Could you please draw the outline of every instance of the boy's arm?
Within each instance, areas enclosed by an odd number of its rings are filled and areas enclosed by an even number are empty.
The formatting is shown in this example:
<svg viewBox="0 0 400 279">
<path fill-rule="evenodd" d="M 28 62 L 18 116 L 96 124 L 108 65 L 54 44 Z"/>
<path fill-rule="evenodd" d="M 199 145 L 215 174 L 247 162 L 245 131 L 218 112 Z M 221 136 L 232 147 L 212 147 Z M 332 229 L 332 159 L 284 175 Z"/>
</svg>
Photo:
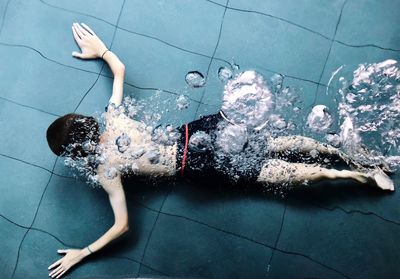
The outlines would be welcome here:
<svg viewBox="0 0 400 279">
<path fill-rule="evenodd" d="M 113 87 L 112 94 L 111 98 L 109 100 L 109 104 L 114 103 L 117 107 L 121 104 L 123 96 L 123 88 L 125 72 L 125 67 L 124 65 L 114 53 L 109 50 L 104 54 L 103 58 L 108 64 L 114 75 Z"/>
<path fill-rule="evenodd" d="M 114 224 L 99 238 L 94 242 L 82 249 L 74 249 L 58 250 L 59 253 L 66 253 L 66 255 L 49 266 L 49 270 L 53 269 L 49 274 L 49 276 L 59 278 L 73 266 L 82 260 L 88 255 L 101 249 L 115 239 L 119 237 L 129 230 L 128 212 L 127 208 L 125 195 L 120 176 L 119 175 L 112 179 L 108 179 L 104 177 L 105 169 L 104 165 L 100 165 L 98 170 L 99 172 L 99 181 L 108 194 L 110 203 L 114 214 Z"/>
<path fill-rule="evenodd" d="M 121 104 L 123 96 L 123 88 L 125 72 L 125 68 L 124 64 L 120 61 L 116 54 L 109 50 L 101 40 L 94 32 L 90 27 L 83 23 L 82 24 L 74 23 L 72 26 L 73 35 L 75 40 L 81 49 L 82 53 L 74 52 L 71 54 L 75 57 L 83 59 L 91 59 L 102 58 L 106 61 L 110 68 L 114 76 L 113 87 L 112 95 L 108 103 L 114 103 L 117 107 Z"/>
</svg>

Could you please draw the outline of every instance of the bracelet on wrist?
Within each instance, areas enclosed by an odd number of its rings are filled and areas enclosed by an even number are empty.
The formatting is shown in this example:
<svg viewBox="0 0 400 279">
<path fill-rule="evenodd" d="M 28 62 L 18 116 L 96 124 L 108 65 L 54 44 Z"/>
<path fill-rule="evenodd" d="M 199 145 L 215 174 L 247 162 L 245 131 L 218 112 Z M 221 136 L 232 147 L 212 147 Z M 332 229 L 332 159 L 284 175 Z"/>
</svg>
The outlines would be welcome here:
<svg viewBox="0 0 400 279">
<path fill-rule="evenodd" d="M 103 58 L 106 52 L 110 50 L 108 49 L 106 49 L 101 56 L 102 59 L 105 59 Z"/>
<path fill-rule="evenodd" d="M 89 245 L 86 247 L 90 253 L 91 254 L 94 252 L 90 250 Z"/>
</svg>

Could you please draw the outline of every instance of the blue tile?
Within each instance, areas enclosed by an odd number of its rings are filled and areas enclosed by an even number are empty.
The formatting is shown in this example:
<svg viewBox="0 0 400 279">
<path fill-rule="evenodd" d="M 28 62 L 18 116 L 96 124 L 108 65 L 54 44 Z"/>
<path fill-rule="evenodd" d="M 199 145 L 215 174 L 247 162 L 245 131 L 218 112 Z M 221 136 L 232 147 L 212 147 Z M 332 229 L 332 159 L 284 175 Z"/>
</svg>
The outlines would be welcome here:
<svg viewBox="0 0 400 279">
<path fill-rule="evenodd" d="M 55 114 L 62 115 L 73 111 L 85 92 L 91 85 L 95 81 L 96 75 L 63 66 L 47 60 L 42 57 L 37 53 L 26 48 L 0 45 L 0 57 L 4 70 L 0 71 L 0 79 L 13 81 L 14 82 L 0 83 L 0 96 L 19 103 L 30 106 Z M 14 57 L 18 57 L 17 61 Z"/>
<path fill-rule="evenodd" d="M 51 233 L 69 245 L 79 247 L 84 247 L 95 241 L 109 229 L 114 224 L 114 216 L 109 201 L 108 196 L 102 188 L 92 188 L 84 183 L 74 179 L 53 176 L 42 202 L 35 221 L 33 227 L 44 230 Z M 126 195 L 129 217 L 129 222 L 130 230 L 117 241 L 119 242 L 107 248 L 105 253 L 111 256 L 127 256 L 139 260 L 142 254 L 149 234 L 157 214 L 129 201 L 129 191 L 126 191 Z"/>
<path fill-rule="evenodd" d="M 400 1 L 384 0 L 379 1 L 367 0 L 354 0 L 346 2 L 341 21 L 337 32 L 336 39 L 345 43 L 353 45 L 362 45 L 373 44 L 385 48 L 390 48 L 400 50 L 400 26 L 397 24 L 400 17 Z"/>
<path fill-rule="evenodd" d="M 366 186 L 344 181 L 330 183 L 322 182 L 311 187 L 294 189 L 286 201 L 263 195 L 263 189 L 224 187 L 215 181 L 202 183 L 194 181 L 148 180 L 133 178 L 123 182 L 129 211 L 130 231 L 69 273 L 66 278 L 100 277 L 112 276 L 123 277 L 171 275 L 185 277 L 270 278 L 306 277 L 343 278 L 334 268 L 352 278 L 398 278 L 400 273 L 396 264 L 400 218 L 399 191 L 388 194 Z M 325 86 L 316 87 L 328 53 L 343 0 L 255 1 L 230 0 L 216 54 L 210 66 L 210 59 L 215 47 L 226 0 L 200 1 L 126 1 L 112 48 L 126 66 L 125 95 L 143 100 L 148 108 L 161 113 L 160 123 L 177 126 L 201 116 L 218 112 L 222 100 L 224 84 L 217 77 L 219 67 L 237 63 L 241 70 L 257 70 L 268 80 L 276 71 L 284 75 L 284 86 L 294 86 L 300 89 L 301 112 L 298 121 L 303 123 L 317 93 L 317 103 L 327 104 L 335 110 L 332 94 L 325 95 Z M 72 37 L 71 22 L 86 22 L 110 47 L 122 1 L 0 0 L 0 26 L 4 23 L 0 39 L 0 134 L 0 166 L 2 176 L 0 210 L 0 234 L 6 241 L 0 242 L 0 277 L 10 278 L 17 259 L 18 247 L 26 230 L 11 223 L 30 225 L 50 174 L 45 170 L 5 157 L 12 156 L 51 170 L 56 158 L 48 148 L 44 133 L 56 116 L 38 111 L 42 110 L 59 115 L 73 111 L 87 90 L 94 84 L 76 112 L 96 116 L 102 112 L 112 92 L 112 74 L 107 65 L 94 85 L 103 62 L 99 60 L 81 61 L 72 57 L 71 52 L 78 49 Z M 47 266 L 60 257 L 56 252 L 63 244 L 82 247 L 96 240 L 113 224 L 113 215 L 106 193 L 101 189 L 94 190 L 79 180 L 53 175 L 42 200 L 34 226 L 22 244 L 15 278 L 47 278 Z M 384 48 L 400 48 L 397 22 L 399 4 L 392 1 L 348 0 L 321 81 L 325 85 L 334 71 L 343 64 L 354 70 L 359 63 L 378 62 L 389 58 L 399 60 L 400 53 L 372 47 L 346 47 L 344 43 L 357 45 L 374 44 Z M 205 88 L 190 88 L 184 80 L 188 71 L 199 71 L 208 77 Z M 289 204 L 280 238 L 270 266 L 271 248 L 277 238 L 285 201 Z M 181 93 L 190 96 L 189 108 L 177 110 L 176 99 Z M 60 175 L 72 176 L 60 157 L 56 162 L 55 172 Z M 150 235 L 150 240 L 140 273 L 139 264 Z M 400 177 L 397 173 L 394 177 L 396 186 L 400 185 Z M 9 1 L 7 15 L 2 16 Z"/>
<path fill-rule="evenodd" d="M 158 270 L 166 272 L 171 276 L 181 277 L 222 278 L 260 278 L 264 277 L 266 273 L 268 260 L 271 254 L 271 250 L 259 244 L 214 230 L 205 226 L 174 217 L 160 215 L 147 250 L 145 258 L 145 263 L 151 265 Z"/>
<path fill-rule="evenodd" d="M 2 178 L 2 182 L 0 185 L 0 191 L 8 195 L 2 195 L 0 205 L 0 213 L 20 225 L 26 226 L 30 226 L 32 222 L 42 194 L 50 177 L 50 173 L 40 168 L 23 163 L 16 160 L 0 156 L 0 173 Z"/>
<path fill-rule="evenodd" d="M 9 1 L 1 1 L 0 4 L 0 33 L 1 35 L 1 31 L 4 21 L 4 19 L 7 7 Z"/>
<path fill-rule="evenodd" d="M 144 104 L 148 106 L 143 109 L 148 110 L 154 113 L 159 113 L 161 118 L 160 118 L 159 123 L 168 124 L 175 126 L 180 125 L 193 119 L 196 107 L 198 103 L 197 101 L 188 99 L 189 108 L 183 109 L 177 109 L 177 98 L 180 96 L 166 91 L 148 89 L 150 90 L 145 90 L 137 88 L 128 84 L 124 84 L 124 96 L 133 98 L 144 102 Z M 112 79 L 110 78 L 101 76 L 95 85 L 78 108 L 77 112 L 82 114 L 100 116 L 109 100 L 112 92 Z M 136 119 L 141 121 L 144 113 L 140 113 Z M 191 97 L 189 93 L 187 97 Z"/>
<path fill-rule="evenodd" d="M 84 22 L 93 29 L 108 47 L 110 45 L 113 34 L 115 28 L 103 22 L 90 17 L 72 13 L 48 6 L 38 1 L 25 1 L 17 0 L 10 2 L 3 30 L 0 37 L 0 41 L 12 44 L 20 44 L 29 46 L 39 51 L 45 56 L 64 64 L 77 67 L 95 72 L 99 72 L 101 68 L 101 63 L 99 60 L 83 61 L 77 59 L 71 56 L 72 51 L 79 51 L 79 47 L 74 40 L 71 27 L 73 22 Z M 24 32 L 19 31 L 24 30 Z"/>
<path fill-rule="evenodd" d="M 218 77 L 219 68 L 223 67 L 231 70 L 233 74 L 236 73 L 232 68 L 227 62 L 233 62 L 231 61 L 223 61 L 214 59 L 210 66 L 209 74 L 208 74 L 206 87 L 204 89 L 204 93 L 202 103 L 209 105 L 217 105 L 222 106 L 222 101 L 224 89 L 225 82 L 221 81 Z"/>
<path fill-rule="evenodd" d="M 233 58 L 239 65 L 246 64 L 252 67 L 264 67 L 283 74 L 311 80 L 318 81 L 322 69 L 330 46 L 330 41 L 324 38 L 284 22 L 279 21 L 259 15 L 250 13 L 244 13 L 232 10 L 228 10 L 226 14 L 221 37 L 216 55 L 216 57 L 225 59 L 229 61 Z M 258 33 L 253 30 L 260 30 Z"/>
<path fill-rule="evenodd" d="M 206 0 L 207 2 L 215 4 L 221 6 L 225 6 L 227 4 L 227 0 Z"/>
<path fill-rule="evenodd" d="M 43 3 L 48 4 L 52 6 L 58 7 L 61 9 L 66 9 L 72 12 L 82 13 L 101 19 L 110 23 L 116 25 L 119 14 L 122 6 L 123 0 L 110 0 L 106 1 L 94 0 L 88 0 L 83 2 L 78 0 L 67 1 L 45 0 L 39 0 Z"/>
<path fill-rule="evenodd" d="M 48 266 L 55 262 L 63 256 L 63 254 L 56 253 L 58 249 L 69 249 L 52 236 L 43 232 L 34 230 L 30 230 L 21 247 L 20 257 L 14 278 L 48 278 L 49 271 Z M 63 277 L 68 278 L 87 278 L 100 277 L 106 274 L 112 276 L 122 276 L 131 277 L 137 274 L 138 267 L 137 263 L 129 260 L 109 257 L 94 254 L 89 256 L 80 263 L 69 270 Z"/>
<path fill-rule="evenodd" d="M 344 276 L 336 272 L 306 258 L 300 255 L 294 254 L 288 254 L 276 251 L 274 255 L 270 264 L 268 275 L 272 278 L 292 278 L 294 274 L 298 278 L 321 278 L 340 279 Z"/>
<path fill-rule="evenodd" d="M 220 110 L 221 106 L 219 105 L 207 105 L 201 104 L 199 107 L 198 111 L 196 115 L 195 119 L 199 119 L 200 117 L 209 115 L 218 113 Z"/>
<path fill-rule="evenodd" d="M 184 1 L 175 0 L 171 1 L 144 1 L 135 0 L 133 1 L 127 1 L 122 14 L 119 25 L 122 28 L 157 38 L 172 44 L 188 50 L 211 56 L 213 52 L 218 36 L 220 24 L 224 8 L 205 1 L 190 0 Z"/>
<path fill-rule="evenodd" d="M 112 94 L 113 79 L 106 77 L 100 75 L 99 77 L 95 79 L 92 83 L 94 85 L 86 95 L 79 106 L 76 112 L 81 114 L 88 115 L 92 115 L 96 114 L 96 115 L 100 116 L 100 114 L 104 112 L 105 105 L 106 106 Z"/>
<path fill-rule="evenodd" d="M 55 160 L 55 156 L 51 151 L 48 146 L 46 138 L 46 132 L 48 125 L 54 121 L 56 117 L 11 103 L 0 99 L 0 132 L 3 136 L 0 140 L 0 153 L 6 155 L 14 157 L 46 168 L 51 170 Z"/>
<path fill-rule="evenodd" d="M 305 122 L 311 106 L 314 100 L 315 93 L 317 88 L 317 84 L 307 80 L 298 79 L 288 76 L 284 76 L 282 88 L 289 87 L 297 92 L 298 99 L 295 105 L 299 107 L 301 110 L 298 114 L 294 114 L 291 109 L 287 108 L 282 111 L 282 116 L 287 120 L 295 120 L 294 123 L 303 123 Z M 217 76 L 218 70 L 221 67 L 225 66 L 223 62 L 215 61 L 212 64 L 210 73 L 212 73 L 209 77 L 209 82 L 205 90 L 202 102 L 208 105 L 201 105 L 198 110 L 197 117 L 218 112 L 223 103 L 222 101 L 224 93 L 224 87 L 226 83 L 220 81 Z M 275 73 L 266 68 L 258 66 L 254 66 L 250 64 L 245 63 L 240 65 L 240 70 L 233 71 L 234 76 L 238 73 L 249 70 L 255 71 L 264 77 L 266 83 L 271 89 L 271 78 Z M 298 125 L 298 129 L 294 133 L 304 133 L 302 125 Z"/>
<path fill-rule="evenodd" d="M 303 0 L 297 1 L 285 0 L 261 1 L 231 0 L 229 3 L 229 7 L 249 11 L 259 12 L 266 14 L 270 17 L 275 17 L 279 20 L 282 19 L 319 33 L 330 38 L 333 38 L 336 26 L 344 0 L 325 1 L 323 0 Z"/>
<path fill-rule="evenodd" d="M 383 50 L 371 47 L 360 47 L 362 48 L 344 46 L 335 42 L 332 47 L 321 81 L 322 84 L 327 84 L 333 73 L 336 70 L 343 65 L 348 69 L 347 73 L 351 73 L 352 71 L 356 70 L 359 64 L 368 63 L 375 63 L 383 61 L 388 59 L 400 60 L 400 52 L 398 52 Z"/>
<path fill-rule="evenodd" d="M 73 173 L 71 169 L 65 166 L 64 161 L 64 157 L 62 157 L 60 156 L 57 161 L 54 170 L 54 174 L 58 175 L 59 176 L 63 176 L 73 178 Z"/>
<path fill-rule="evenodd" d="M 92 189 L 87 185 L 74 179 L 64 178 L 53 176 L 44 196 L 33 226 L 36 228 L 45 230 L 57 236 L 65 242 L 70 244 L 84 247 L 95 240 L 94 234 L 99 236 L 109 228 L 113 223 L 113 214 L 109 206 L 106 193 L 101 189 Z"/>
<path fill-rule="evenodd" d="M 308 205 L 328 210 L 346 211 L 356 215 L 361 214 L 369 215 L 369 218 L 385 221 L 389 223 L 395 223 L 400 224 L 400 209 L 396 206 L 400 199 L 400 195 L 397 191 L 389 193 L 384 192 L 372 185 L 362 185 L 349 181 L 338 181 L 330 183 L 326 182 L 316 185 L 313 190 L 302 193 L 295 193 L 295 197 L 300 201 Z M 398 174 L 392 175 L 392 177 L 396 189 L 400 184 L 400 178 Z"/>
<path fill-rule="evenodd" d="M 232 233 L 240 235 L 266 244 L 273 245 L 278 234 L 284 207 L 283 200 L 277 199 L 269 198 L 260 191 L 252 190 L 253 185 L 246 185 L 246 189 L 251 191 L 251 194 L 246 194 L 242 192 L 238 193 L 236 187 L 232 186 L 222 185 L 220 181 L 211 181 L 194 183 L 192 180 L 191 183 L 185 183 L 177 184 L 172 193 L 168 198 L 163 208 L 163 212 L 186 217 Z"/>
<path fill-rule="evenodd" d="M 142 278 L 163 278 L 161 277 L 166 275 L 165 274 L 161 272 L 154 270 L 154 269 L 143 266 L 140 269 L 139 277 L 140 276 Z"/>
<path fill-rule="evenodd" d="M 188 95 L 193 99 L 198 100 L 201 98 L 202 88 L 192 88 L 188 86 L 185 80 L 186 74 L 191 71 L 198 71 L 205 75 L 210 59 L 200 56 L 182 51 L 145 37 L 139 36 L 122 30 L 118 30 L 116 35 L 114 44 L 112 49 L 126 66 L 125 78 L 127 82 L 142 88 L 151 88 L 170 91 L 179 94 L 184 94 Z M 105 74 L 111 76 L 110 70 L 106 67 Z"/>
<path fill-rule="evenodd" d="M 0 216 L 0 235 L 2 236 L 0 242 L 1 251 L 0 256 L 0 264 L 1 276 L 4 278 L 10 278 L 12 274 L 17 258 L 18 248 L 25 232 L 26 232 L 26 229 L 21 228 L 11 223 Z"/>
<path fill-rule="evenodd" d="M 300 253 L 320 262 L 345 274 L 351 278 L 394 278 L 400 276 L 400 270 L 398 263 L 399 252 L 397 246 L 400 227 L 394 224 L 386 223 L 371 216 L 366 216 L 355 214 L 345 214 L 339 211 L 318 210 L 308 207 L 303 204 L 293 202 L 287 210 L 281 236 L 278 243 L 278 248 L 288 251 Z"/>
</svg>

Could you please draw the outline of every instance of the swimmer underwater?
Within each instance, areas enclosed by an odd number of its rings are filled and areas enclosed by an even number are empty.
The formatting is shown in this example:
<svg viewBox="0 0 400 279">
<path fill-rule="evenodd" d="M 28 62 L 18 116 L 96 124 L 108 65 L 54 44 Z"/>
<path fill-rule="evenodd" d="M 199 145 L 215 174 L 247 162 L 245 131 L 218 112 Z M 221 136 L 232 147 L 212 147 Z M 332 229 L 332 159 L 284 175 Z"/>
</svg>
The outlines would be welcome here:
<svg viewBox="0 0 400 279">
<path fill-rule="evenodd" d="M 73 113 L 62 116 L 53 122 L 47 130 L 47 140 L 50 148 L 57 156 L 82 157 L 91 156 L 95 145 L 102 153 L 103 161 L 95 166 L 97 181 L 108 194 L 115 220 L 113 226 L 97 240 L 82 249 L 63 249 L 57 251 L 66 255 L 49 266 L 49 276 L 59 278 L 75 265 L 89 255 L 96 252 L 129 230 L 127 205 L 121 178 L 125 175 L 137 175 L 170 177 L 177 176 L 210 176 L 220 173 L 215 165 L 212 148 L 205 152 L 198 152 L 188 149 L 188 137 L 197 132 L 212 134 L 218 127 L 218 123 L 222 122 L 226 125 L 239 125 L 229 120 L 222 110 L 217 114 L 206 116 L 178 128 L 180 135 L 173 144 L 165 145 L 152 142 L 151 131 L 144 129 L 141 122 L 134 120 L 122 113 L 114 113 L 120 108 L 123 98 L 123 90 L 125 67 L 116 54 L 109 50 L 91 28 L 85 24 L 73 23 L 72 28 L 73 36 L 82 53 L 73 52 L 72 56 L 81 59 L 105 59 L 114 76 L 112 94 L 104 115 L 104 132 L 100 132 L 99 125 L 95 118 Z M 303 136 L 283 136 L 266 138 L 268 150 L 263 158 L 255 162 L 249 171 L 239 172 L 240 180 L 251 183 L 255 182 L 267 185 L 278 184 L 300 185 L 304 182 L 339 179 L 350 179 L 363 184 L 371 184 L 384 190 L 394 191 L 393 181 L 381 170 L 390 171 L 384 166 L 361 165 L 345 153 L 334 147 Z M 322 167 L 318 162 L 311 164 L 302 161 L 313 150 L 319 151 L 319 155 L 337 159 L 352 170 L 343 170 Z M 135 166 L 135 172 L 121 170 L 121 166 L 131 167 Z M 290 149 L 291 157 L 285 160 L 285 153 Z M 91 148 L 84 148 L 84 143 L 91 143 Z M 140 151 L 132 149 L 141 146 Z M 145 156 L 149 153 L 158 156 Z M 110 148 L 100 148 L 106 145 Z M 293 154 L 296 159 L 293 163 Z"/>
</svg>

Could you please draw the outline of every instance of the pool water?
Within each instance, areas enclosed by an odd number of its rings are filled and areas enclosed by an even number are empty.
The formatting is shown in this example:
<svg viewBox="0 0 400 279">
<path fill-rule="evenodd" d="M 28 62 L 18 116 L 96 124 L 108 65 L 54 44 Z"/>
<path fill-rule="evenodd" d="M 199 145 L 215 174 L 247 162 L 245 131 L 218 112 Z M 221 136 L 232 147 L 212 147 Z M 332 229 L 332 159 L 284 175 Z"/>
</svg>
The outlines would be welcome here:
<svg viewBox="0 0 400 279">
<path fill-rule="evenodd" d="M 251 70 L 263 76 L 274 92 L 290 88 L 298 98 L 288 114 L 283 105 L 281 118 L 275 118 L 277 127 L 288 127 L 283 119 L 293 119 L 299 127 L 304 127 L 314 107 L 318 113 L 325 105 L 339 129 L 341 100 L 338 85 L 342 76 L 351 81 L 353 72 L 361 66 L 400 58 L 400 2 L 391 0 L 271 1 L 218 0 L 156 1 L 68 1 L 64 3 L 52 0 L 0 0 L 0 171 L 2 179 L 0 185 L 0 272 L 1 278 L 43 278 L 48 275 L 47 267 L 58 259 L 57 248 L 82 248 L 98 239 L 113 223 L 113 214 L 106 194 L 102 189 L 88 187 L 82 180 L 74 178 L 62 159 L 53 155 L 47 145 L 45 134 L 48 125 L 61 115 L 72 112 L 99 116 L 108 100 L 112 89 L 112 73 L 101 60 L 83 61 L 72 58 L 71 52 L 78 50 L 70 29 L 73 22 L 83 22 L 89 25 L 120 58 L 126 66 L 125 94 L 149 106 L 154 121 L 177 126 L 219 111 L 222 104 L 225 84 L 237 74 Z M 220 180 L 198 181 L 177 181 L 130 179 L 124 183 L 128 203 L 130 231 L 115 242 L 66 274 L 65 278 L 197 277 L 204 278 L 395 278 L 400 276 L 400 268 L 398 264 L 400 223 L 399 192 L 386 193 L 372 187 L 341 181 L 304 186 L 282 194 L 279 189 L 267 189 L 250 185 L 229 185 Z M 397 155 L 383 143 L 374 135 L 362 137 L 363 143 L 383 148 L 387 155 Z M 301 128 L 301 133 L 326 141 L 325 134 Z M 400 186 L 400 179 L 397 171 L 392 177 L 396 186 Z"/>
</svg>

